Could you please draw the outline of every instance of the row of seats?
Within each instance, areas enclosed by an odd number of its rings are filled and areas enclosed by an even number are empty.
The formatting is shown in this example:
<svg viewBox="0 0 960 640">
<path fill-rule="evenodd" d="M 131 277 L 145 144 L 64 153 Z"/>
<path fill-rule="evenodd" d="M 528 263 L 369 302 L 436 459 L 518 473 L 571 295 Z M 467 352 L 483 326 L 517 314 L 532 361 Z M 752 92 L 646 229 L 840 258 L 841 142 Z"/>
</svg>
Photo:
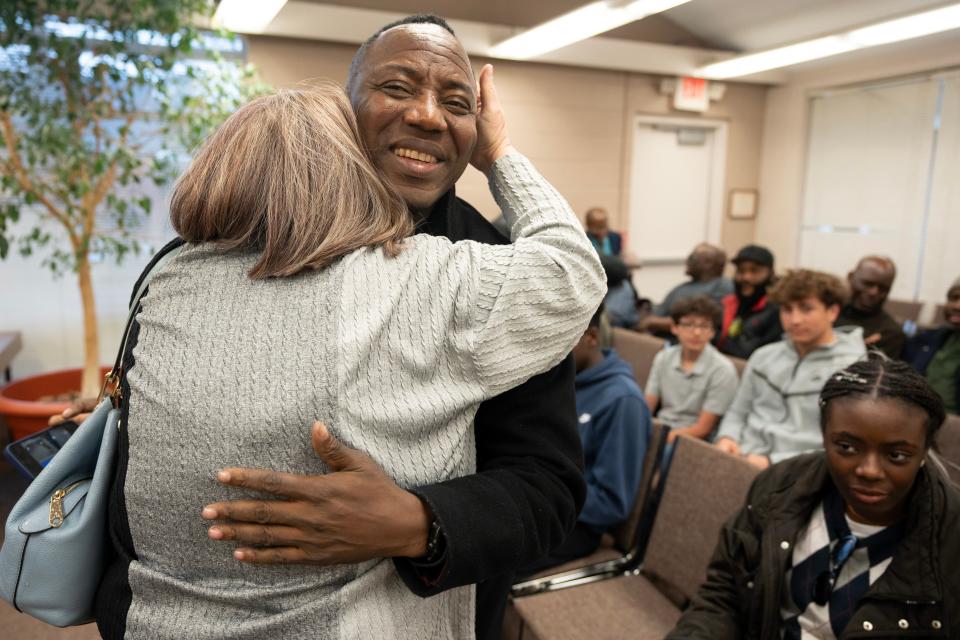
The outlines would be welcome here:
<svg viewBox="0 0 960 640">
<path fill-rule="evenodd" d="M 633 368 L 635 378 L 642 391 L 645 389 L 655 356 L 665 345 L 667 341 L 648 334 L 621 328 L 613 328 L 611 333 L 613 349 Z M 727 356 L 734 365 L 739 376 L 741 375 L 748 361 L 739 358 Z"/>
<path fill-rule="evenodd" d="M 884 310 L 901 325 L 908 320 L 920 325 L 925 303 L 921 302 L 889 299 L 884 303 Z M 926 319 L 934 323 L 939 322 L 943 314 L 944 304 L 940 303 L 934 306 L 932 314 Z"/>
<path fill-rule="evenodd" d="M 614 327 L 612 331 L 612 346 L 622 358 L 631 365 L 637 382 L 641 389 L 645 388 L 655 355 L 665 346 L 665 341 L 651 335 Z M 937 438 L 937 450 L 953 481 L 960 486 L 960 416 L 950 415 Z M 741 376 L 746 365 L 746 360 L 728 356 Z"/>
<path fill-rule="evenodd" d="M 587 637 L 598 640 L 626 638 L 661 638 L 675 625 L 683 608 L 701 584 L 723 523 L 740 507 L 758 470 L 740 458 L 728 455 L 698 439 L 678 438 L 670 470 L 660 487 L 653 482 L 668 429 L 656 423 L 651 439 L 650 453 L 645 461 L 644 480 L 650 483 L 641 486 L 634 509 L 636 519 L 630 551 L 617 557 L 624 540 L 619 531 L 597 554 L 578 562 L 592 564 L 575 570 L 557 573 L 571 565 L 556 568 L 548 575 L 516 585 L 506 617 L 504 637 L 513 640 L 562 640 Z"/>
<path fill-rule="evenodd" d="M 722 525 L 742 504 L 757 469 L 742 459 L 721 452 L 703 441 L 679 438 L 667 478 L 658 483 L 661 460 L 669 428 L 655 420 L 643 465 L 643 473 L 629 520 L 605 537 L 600 549 L 591 555 L 547 570 L 515 585 L 505 620 L 504 638 L 528 640 L 563 640 L 567 638 L 661 638 L 675 625 L 681 611 L 702 582 Z M 645 386 L 655 354 L 665 343 L 652 336 L 615 328 L 612 346 L 631 364 L 640 387 Z M 936 446 L 939 458 L 954 482 L 960 485 L 960 416 L 949 416 L 939 435 Z M 741 374 L 746 361 L 731 358 Z"/>
<path fill-rule="evenodd" d="M 598 640 L 629 637 L 638 640 L 661 638 L 676 624 L 681 612 L 706 577 L 706 569 L 724 522 L 741 507 L 758 470 L 741 458 L 731 456 L 702 441 L 689 438 L 678 439 L 668 474 L 661 483 L 656 482 L 668 429 L 655 420 L 641 482 L 629 521 L 610 535 L 595 554 L 546 571 L 515 586 L 505 618 L 504 638 L 511 640 L 562 640 L 587 637 Z M 960 416 L 949 416 L 938 439 L 942 461 L 956 484 L 960 482 Z"/>
</svg>

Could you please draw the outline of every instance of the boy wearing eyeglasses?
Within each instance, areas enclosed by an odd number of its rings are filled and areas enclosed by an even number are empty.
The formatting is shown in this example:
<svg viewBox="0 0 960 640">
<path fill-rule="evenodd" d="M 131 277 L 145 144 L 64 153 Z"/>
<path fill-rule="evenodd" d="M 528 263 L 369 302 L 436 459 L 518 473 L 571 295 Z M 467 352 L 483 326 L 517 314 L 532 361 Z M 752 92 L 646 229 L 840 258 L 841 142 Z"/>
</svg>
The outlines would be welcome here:
<svg viewBox="0 0 960 640">
<path fill-rule="evenodd" d="M 667 347 L 655 356 L 645 391 L 645 397 L 650 408 L 662 422 L 672 427 L 669 437 L 670 444 L 680 435 L 705 439 L 711 434 L 735 396 L 738 378 L 734 365 L 711 344 L 721 320 L 722 308 L 710 298 L 702 295 L 678 301 L 670 309 L 672 324 L 671 331 L 678 341 L 677 345 Z"/>
</svg>

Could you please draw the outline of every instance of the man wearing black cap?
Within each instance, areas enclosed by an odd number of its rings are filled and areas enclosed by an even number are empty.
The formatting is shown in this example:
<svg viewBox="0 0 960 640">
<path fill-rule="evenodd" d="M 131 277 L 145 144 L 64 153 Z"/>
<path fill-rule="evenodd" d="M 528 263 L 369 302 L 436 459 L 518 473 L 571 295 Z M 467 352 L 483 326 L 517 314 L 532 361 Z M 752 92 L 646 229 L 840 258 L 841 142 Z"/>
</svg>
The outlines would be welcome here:
<svg viewBox="0 0 960 640">
<path fill-rule="evenodd" d="M 717 348 L 729 355 L 746 359 L 759 347 L 779 340 L 783 332 L 780 322 L 778 306 L 768 299 L 767 288 L 774 279 L 774 256 L 767 248 L 757 245 L 747 245 L 740 250 L 732 261 L 737 266 L 734 278 L 735 292 L 724 297 L 722 301 L 724 309 L 722 329 L 717 339 Z"/>
</svg>

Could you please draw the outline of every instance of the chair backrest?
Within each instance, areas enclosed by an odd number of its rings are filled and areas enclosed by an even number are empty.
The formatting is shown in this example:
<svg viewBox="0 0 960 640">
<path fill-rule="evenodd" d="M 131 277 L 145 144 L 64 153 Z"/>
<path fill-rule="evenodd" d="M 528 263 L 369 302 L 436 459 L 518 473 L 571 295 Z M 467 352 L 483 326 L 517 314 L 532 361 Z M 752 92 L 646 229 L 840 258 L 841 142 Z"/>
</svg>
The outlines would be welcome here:
<svg viewBox="0 0 960 640">
<path fill-rule="evenodd" d="M 940 454 L 940 458 L 946 468 L 951 479 L 954 483 L 960 485 L 960 415 L 949 415 L 937 435 L 937 443 Z"/>
<path fill-rule="evenodd" d="M 633 507 L 627 520 L 613 530 L 614 544 L 616 548 L 625 553 L 636 547 L 639 542 L 638 537 L 642 517 L 648 509 L 650 500 L 654 493 L 656 476 L 660 466 L 669 428 L 657 420 L 652 420 L 651 431 L 643 463 L 643 471 Z"/>
<path fill-rule="evenodd" d="M 906 320 L 910 320 L 914 322 L 918 322 L 924 303 L 912 301 L 888 299 L 884 306 L 884 310 L 892 316 L 896 321 L 902 325 Z"/>
<path fill-rule="evenodd" d="M 664 347 L 666 341 L 650 335 L 615 327 L 612 331 L 612 345 L 615 351 L 626 361 L 631 365 L 637 382 L 641 389 L 645 389 L 655 354 Z"/>
<path fill-rule="evenodd" d="M 740 358 L 732 356 L 727 356 L 730 361 L 734 364 L 738 377 L 742 377 L 743 372 L 745 369 L 747 364 L 747 360 Z"/>
<path fill-rule="evenodd" d="M 759 470 L 742 458 L 724 453 L 710 444 L 691 438 L 681 437 L 676 440 L 674 453 L 644 557 L 643 572 L 652 578 L 655 584 L 664 585 L 665 594 L 681 606 L 693 596 L 705 579 L 707 566 L 715 548 L 721 528 L 725 521 L 743 506 L 750 486 Z"/>
<path fill-rule="evenodd" d="M 934 314 L 931 323 L 932 326 L 938 326 L 944 321 L 944 317 L 943 319 L 945 304 L 937 304 L 935 307 Z"/>
</svg>

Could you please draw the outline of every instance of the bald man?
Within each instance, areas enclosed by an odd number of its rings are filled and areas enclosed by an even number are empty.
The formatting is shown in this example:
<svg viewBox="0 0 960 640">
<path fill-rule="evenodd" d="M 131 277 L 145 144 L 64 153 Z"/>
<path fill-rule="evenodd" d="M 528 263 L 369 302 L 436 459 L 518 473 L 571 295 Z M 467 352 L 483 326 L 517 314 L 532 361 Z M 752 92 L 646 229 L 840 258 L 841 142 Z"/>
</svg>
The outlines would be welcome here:
<svg viewBox="0 0 960 640">
<path fill-rule="evenodd" d="M 899 359 L 902 354 L 906 338 L 900 324 L 883 309 L 896 276 L 896 267 L 893 261 L 886 257 L 876 255 L 863 257 L 848 275 L 848 281 L 851 291 L 851 300 L 843 308 L 834 326 L 858 326 L 863 328 L 865 346 L 878 349 L 892 358 Z"/>
<path fill-rule="evenodd" d="M 616 257 L 620 257 L 622 250 L 622 237 L 619 233 L 609 230 L 608 213 L 603 207 L 593 207 L 585 213 L 585 224 L 587 236 L 597 250 L 598 254 Z"/>
<path fill-rule="evenodd" d="M 653 313 L 642 321 L 640 327 L 643 330 L 659 334 L 669 332 L 672 322 L 669 315 L 672 305 L 681 300 L 704 294 L 720 304 L 725 296 L 734 292 L 733 283 L 722 275 L 726 264 L 726 254 L 724 250 L 708 243 L 699 243 L 686 259 L 686 275 L 690 276 L 691 280 L 678 285 L 671 290 L 660 304 L 654 307 Z"/>
</svg>

